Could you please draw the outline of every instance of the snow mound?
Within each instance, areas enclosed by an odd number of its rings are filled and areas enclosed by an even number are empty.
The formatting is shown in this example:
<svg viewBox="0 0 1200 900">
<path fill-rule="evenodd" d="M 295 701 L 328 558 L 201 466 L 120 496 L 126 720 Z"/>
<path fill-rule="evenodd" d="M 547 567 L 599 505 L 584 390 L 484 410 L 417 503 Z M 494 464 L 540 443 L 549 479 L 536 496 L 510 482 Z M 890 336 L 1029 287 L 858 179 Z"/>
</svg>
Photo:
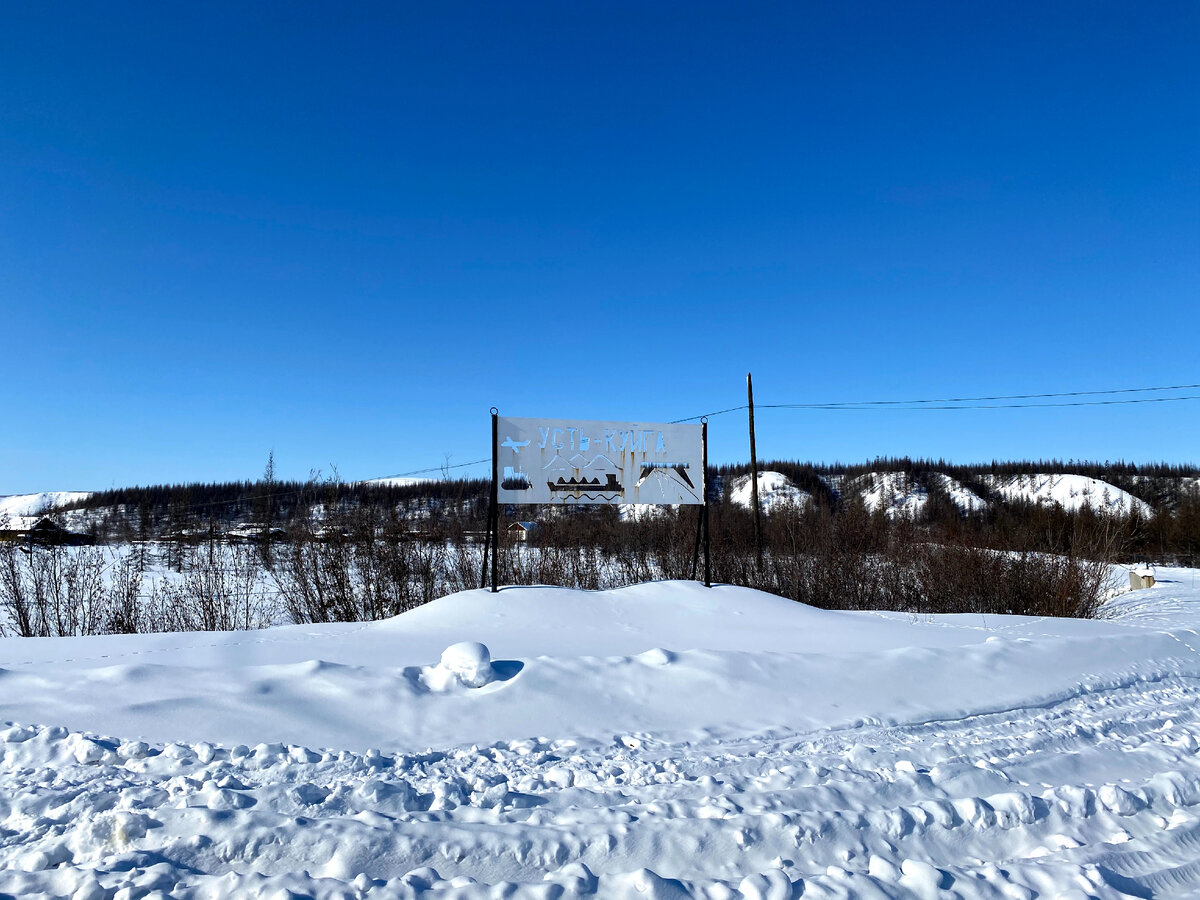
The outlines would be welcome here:
<svg viewBox="0 0 1200 900">
<path fill-rule="evenodd" d="M 478 688 L 495 681 L 495 673 L 491 663 L 491 656 L 487 647 L 480 642 L 466 641 L 453 644 L 443 651 L 438 665 L 426 673 L 426 683 L 430 683 L 432 676 L 443 685 L 449 682 L 456 682 L 470 688 Z"/>
<path fill-rule="evenodd" d="M 774 471 L 759 472 L 757 477 L 759 501 L 764 512 L 772 512 L 785 507 L 805 508 L 813 499 L 809 493 L 797 487 L 784 474 Z M 730 498 L 733 503 L 746 509 L 750 509 L 752 502 L 751 475 L 743 475 L 733 479 L 730 484 Z"/>
<path fill-rule="evenodd" d="M 282 741 L 340 747 L 425 747 L 550 734 L 592 737 L 646 731 L 677 733 L 716 727 L 829 726 L 864 719 L 904 719 L 916 709 L 953 712 L 1075 688 L 1081 673 L 1119 672 L 1129 661 L 1177 653 L 1181 645 L 1165 634 L 1121 627 L 1111 622 L 848 612 L 822 610 L 751 589 L 676 581 L 591 592 L 544 586 L 462 591 L 382 622 L 285 626 L 250 632 L 149 634 L 53 639 L 0 638 L 0 720 L 53 723 L 145 741 L 192 740 L 235 744 Z M 794 690 L 797 683 L 827 685 L 817 695 Z M 981 692 L 975 672 L 988 672 L 988 690 Z M 489 665 L 494 681 L 475 689 L 466 685 L 484 681 Z M 480 643 L 462 646 L 464 632 Z"/>
<path fill-rule="evenodd" d="M 1114 485 L 1089 476 L 1066 474 L 1034 474 L 1011 476 L 983 476 L 984 480 L 1006 500 L 1059 506 L 1070 511 L 1077 511 L 1087 506 L 1095 511 L 1129 515 L 1135 512 L 1147 518 L 1153 513 L 1148 504 Z"/>
</svg>

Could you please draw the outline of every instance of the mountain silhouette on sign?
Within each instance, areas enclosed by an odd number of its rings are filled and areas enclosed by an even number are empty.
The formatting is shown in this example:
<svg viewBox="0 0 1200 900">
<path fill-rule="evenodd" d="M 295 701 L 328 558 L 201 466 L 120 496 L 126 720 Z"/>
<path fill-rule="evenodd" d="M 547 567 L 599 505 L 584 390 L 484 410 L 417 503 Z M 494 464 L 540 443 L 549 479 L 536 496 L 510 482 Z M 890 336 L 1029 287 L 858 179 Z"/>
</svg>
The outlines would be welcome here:
<svg viewBox="0 0 1200 900">
<path fill-rule="evenodd" d="M 587 464 L 586 468 L 591 469 L 595 469 L 619 471 L 619 467 L 603 454 L 598 454 Z"/>
<path fill-rule="evenodd" d="M 562 458 L 560 455 L 556 454 L 543 468 L 544 472 L 557 471 L 570 471 L 576 468 Z"/>
</svg>

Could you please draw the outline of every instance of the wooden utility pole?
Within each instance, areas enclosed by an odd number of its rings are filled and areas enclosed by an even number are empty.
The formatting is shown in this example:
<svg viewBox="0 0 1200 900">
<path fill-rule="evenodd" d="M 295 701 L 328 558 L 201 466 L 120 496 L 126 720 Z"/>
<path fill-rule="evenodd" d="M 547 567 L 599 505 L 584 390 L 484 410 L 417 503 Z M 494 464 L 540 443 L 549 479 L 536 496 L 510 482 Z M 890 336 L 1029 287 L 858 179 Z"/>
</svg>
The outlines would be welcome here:
<svg viewBox="0 0 1200 900">
<path fill-rule="evenodd" d="M 762 538 L 761 515 L 758 488 L 758 477 L 755 434 L 753 388 L 751 373 L 747 373 L 747 380 L 749 428 L 751 470 L 751 498 L 754 526 L 756 557 L 756 569 L 760 574 L 762 570 L 763 543 Z"/>
<path fill-rule="evenodd" d="M 707 474 L 708 460 L 707 435 L 707 418 L 702 419 L 702 479 L 703 503 L 701 511 L 703 531 L 704 567 L 704 580 L 706 588 L 712 586 L 710 554 L 709 516 Z"/>
<path fill-rule="evenodd" d="M 709 487 L 707 481 L 708 459 L 707 436 L 707 417 L 701 417 L 702 437 L 702 464 L 701 469 L 703 474 L 702 493 L 702 504 L 699 511 L 696 536 L 691 572 L 691 580 L 696 579 L 699 556 L 702 546 L 704 554 L 704 582 L 706 587 L 712 587 L 710 548 L 708 495 Z"/>
</svg>

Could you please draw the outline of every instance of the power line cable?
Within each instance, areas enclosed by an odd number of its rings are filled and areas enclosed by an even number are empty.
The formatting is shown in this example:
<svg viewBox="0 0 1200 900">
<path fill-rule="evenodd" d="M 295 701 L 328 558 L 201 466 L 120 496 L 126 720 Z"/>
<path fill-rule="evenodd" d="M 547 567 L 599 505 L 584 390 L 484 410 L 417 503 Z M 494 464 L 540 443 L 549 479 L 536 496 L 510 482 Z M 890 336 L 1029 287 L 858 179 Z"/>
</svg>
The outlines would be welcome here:
<svg viewBox="0 0 1200 900">
<path fill-rule="evenodd" d="M 1106 390 L 1078 391 L 970 397 L 898 400 L 844 401 L 834 401 L 805 404 L 784 404 L 762 405 L 766 408 L 834 408 L 864 406 L 887 406 L 929 404 L 955 404 L 1007 400 L 1018 400 L 1068 397 L 1113 395 L 1118 394 L 1189 390 L 1200 388 L 1200 384 L 1185 384 L 1179 385 L 1139 388 L 1130 388 Z M 1145 398 L 1147 399 L 1126 402 L 1155 402 L 1158 398 Z M 1015 405 L 995 408 L 1018 408 Z M 1051 404 L 1030 404 L 1034 406 Z"/>
<path fill-rule="evenodd" d="M 469 462 L 450 465 L 435 466 L 386 476 L 380 476 L 373 478 L 362 480 L 356 483 L 362 483 L 374 481 L 381 481 L 393 478 L 409 477 L 434 472 L 440 472 L 445 470 L 463 468 L 491 462 L 491 457 L 481 459 Z"/>
<path fill-rule="evenodd" d="M 710 418 L 727 413 L 748 409 L 748 404 L 741 405 L 704 414 L 673 420 L 667 424 L 679 424 L 706 418 Z"/>
<path fill-rule="evenodd" d="M 1030 394 L 930 399 L 851 401 L 799 403 L 755 404 L 760 409 L 793 410 L 880 411 L 885 408 L 900 411 L 924 411 L 1024 409 L 1124 405 L 1200 400 L 1200 395 L 1107 400 L 1069 401 L 1058 403 L 1020 403 L 1002 404 L 989 402 L 1000 400 L 1032 400 L 1090 396 L 1101 396 L 1197 389 L 1200 384 L 1179 385 L 1101 390 L 1034 393 Z M 311 492 L 320 486 L 306 485 L 303 489 L 254 495 L 230 500 L 189 502 L 183 505 L 185 509 L 207 508 L 248 503 L 260 500 L 300 495 Z M 463 463 L 434 466 L 346 483 L 351 485 L 460 469 L 491 462 L 489 457 Z M 674 420 L 669 424 L 680 424 L 749 409 L 748 403 Z"/>
<path fill-rule="evenodd" d="M 1200 395 L 1179 397 L 1140 397 L 1136 400 L 1082 400 L 1059 403 L 1012 403 L 960 404 L 956 406 L 902 406 L 886 407 L 897 412 L 917 412 L 952 409 L 1052 409 L 1064 407 L 1101 407 L 1124 406 L 1131 403 L 1169 403 L 1182 400 L 1200 400 Z M 827 409 L 850 413 L 883 413 L 884 407 L 844 406 L 834 403 L 763 403 L 755 405 L 762 409 Z"/>
<path fill-rule="evenodd" d="M 806 403 L 755 404 L 758 409 L 858 409 L 870 410 L 880 407 L 890 407 L 902 409 L 1012 409 L 1098 405 L 1115 405 L 1200 399 L 1197 395 L 1165 398 L 1142 398 L 1127 400 L 1107 400 L 1053 403 L 968 405 L 986 403 L 990 401 L 1007 400 L 1049 399 L 1065 397 L 1100 396 L 1196 389 L 1200 388 L 1200 384 L 1183 384 L 1179 385 L 1102 390 L 1034 393 L 1030 394 L 895 400 L 839 401 L 818 401 Z M 708 413 L 674 420 L 669 424 L 678 424 L 749 409 L 748 403 Z"/>
</svg>

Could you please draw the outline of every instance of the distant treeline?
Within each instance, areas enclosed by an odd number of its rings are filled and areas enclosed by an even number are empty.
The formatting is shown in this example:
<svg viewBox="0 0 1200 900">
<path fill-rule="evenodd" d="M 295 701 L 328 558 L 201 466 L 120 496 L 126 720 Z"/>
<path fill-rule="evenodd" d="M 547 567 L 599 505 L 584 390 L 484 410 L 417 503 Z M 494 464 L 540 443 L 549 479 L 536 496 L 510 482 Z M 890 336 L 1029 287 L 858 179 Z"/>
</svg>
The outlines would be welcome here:
<svg viewBox="0 0 1200 900">
<path fill-rule="evenodd" d="M 154 532 L 170 524 L 214 522 L 224 525 L 267 520 L 282 525 L 318 506 L 345 505 L 394 510 L 409 516 L 440 512 L 468 518 L 473 523 L 485 516 L 490 484 L 486 479 L 431 480 L 399 485 L 366 482 L 316 481 L 257 480 L 139 486 L 100 491 L 60 509 L 109 513 L 114 520 L 125 519 L 136 530 Z M 1128 492 L 1157 510 L 1175 508 L 1200 488 L 1200 466 L 1190 464 L 1065 461 L 1057 459 L 955 464 L 941 460 L 900 457 L 880 457 L 863 463 L 817 463 L 789 460 L 763 460 L 758 471 L 778 471 L 821 504 L 835 509 L 851 500 L 831 484 L 840 477 L 843 486 L 871 472 L 902 472 L 928 492 L 933 515 L 964 515 L 960 510 L 939 510 L 944 492 L 934 473 L 952 477 L 995 507 L 1022 504 L 1002 500 L 983 476 L 1010 476 L 1044 474 L 1074 474 L 1096 478 Z M 747 462 L 709 468 L 710 500 L 727 500 L 729 483 L 751 471 Z"/>
<path fill-rule="evenodd" d="M 385 510 L 402 518 L 427 518 L 439 511 L 449 511 L 467 524 L 484 522 L 490 482 L 475 479 L 432 481 L 400 485 L 359 482 L 321 481 L 243 481 L 141 486 L 100 491 L 55 511 L 87 513 L 87 526 L 102 539 L 131 540 L 163 537 L 168 532 L 215 526 L 223 529 L 242 524 L 259 524 L 280 527 L 311 516 L 314 510 L 357 508 Z"/>
</svg>

